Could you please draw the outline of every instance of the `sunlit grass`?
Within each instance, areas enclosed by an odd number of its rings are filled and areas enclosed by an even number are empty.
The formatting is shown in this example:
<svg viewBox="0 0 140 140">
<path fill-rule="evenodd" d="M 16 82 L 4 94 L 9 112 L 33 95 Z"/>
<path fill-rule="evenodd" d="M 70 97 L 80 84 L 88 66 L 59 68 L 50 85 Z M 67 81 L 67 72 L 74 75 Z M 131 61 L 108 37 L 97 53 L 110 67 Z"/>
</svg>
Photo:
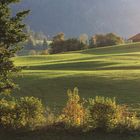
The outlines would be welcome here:
<svg viewBox="0 0 140 140">
<path fill-rule="evenodd" d="M 116 97 L 120 103 L 134 104 L 138 104 L 140 100 L 140 85 L 139 87 L 140 81 L 140 42 L 135 44 L 123 45 L 119 46 L 111 47 L 100 48 L 88 50 L 73 52 L 62 54 L 43 56 L 30 56 L 18 57 L 14 58 L 15 64 L 22 67 L 24 69 L 18 78 L 16 78 L 17 83 L 19 83 L 21 90 L 15 92 L 17 96 L 35 96 L 41 98 L 46 105 L 53 106 L 62 107 L 66 100 L 66 90 L 69 88 L 78 87 L 80 91 L 80 95 L 85 98 L 91 97 L 95 97 L 97 95 L 103 96 Z"/>
</svg>

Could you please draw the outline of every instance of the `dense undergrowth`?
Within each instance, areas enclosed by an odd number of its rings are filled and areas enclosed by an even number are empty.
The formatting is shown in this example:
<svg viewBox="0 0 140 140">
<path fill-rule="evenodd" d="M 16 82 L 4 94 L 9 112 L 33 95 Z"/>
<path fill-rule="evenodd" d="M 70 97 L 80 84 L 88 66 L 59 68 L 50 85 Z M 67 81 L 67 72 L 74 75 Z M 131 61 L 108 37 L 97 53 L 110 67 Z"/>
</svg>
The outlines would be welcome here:
<svg viewBox="0 0 140 140">
<path fill-rule="evenodd" d="M 48 131 L 49 130 L 59 130 L 71 132 L 77 131 L 78 132 L 85 132 L 98 131 L 112 133 L 110 132 L 125 133 L 135 133 L 139 134 L 140 130 L 140 121 L 136 113 L 130 111 L 126 105 L 118 105 L 115 99 L 101 97 L 97 97 L 93 99 L 81 99 L 78 93 L 78 89 L 76 87 L 73 91 L 69 89 L 67 93 L 68 95 L 68 100 L 62 111 L 58 112 L 57 113 L 48 108 L 45 108 L 39 99 L 32 97 L 24 97 L 17 99 L 11 98 L 13 99 L 0 99 L 0 124 L 1 130 L 23 131 L 36 130 L 40 130 L 44 129 Z"/>
</svg>

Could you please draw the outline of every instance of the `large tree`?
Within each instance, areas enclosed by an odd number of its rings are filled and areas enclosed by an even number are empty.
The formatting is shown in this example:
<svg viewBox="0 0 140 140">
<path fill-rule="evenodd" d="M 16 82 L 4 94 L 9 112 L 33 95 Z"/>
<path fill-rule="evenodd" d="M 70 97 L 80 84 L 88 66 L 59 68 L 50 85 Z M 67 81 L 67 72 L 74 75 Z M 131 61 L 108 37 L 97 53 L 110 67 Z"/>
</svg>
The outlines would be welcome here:
<svg viewBox="0 0 140 140">
<path fill-rule="evenodd" d="M 95 36 L 91 37 L 90 42 L 90 47 L 99 47 L 110 46 L 114 45 L 123 44 L 124 42 L 124 40 L 119 36 L 113 33 L 110 33 L 106 34 L 96 34 Z"/>
<path fill-rule="evenodd" d="M 14 89 L 15 85 L 13 81 L 12 82 L 11 74 L 17 71 L 17 68 L 13 63 L 11 59 L 16 53 L 20 48 L 20 44 L 25 41 L 27 37 L 24 31 L 26 26 L 25 25 L 23 22 L 24 17 L 29 13 L 29 10 L 25 11 L 22 11 L 17 13 L 13 16 L 12 10 L 11 8 L 11 4 L 18 2 L 20 2 L 20 0 L 0 0 L 0 93 L 10 93 L 11 90 Z"/>
</svg>

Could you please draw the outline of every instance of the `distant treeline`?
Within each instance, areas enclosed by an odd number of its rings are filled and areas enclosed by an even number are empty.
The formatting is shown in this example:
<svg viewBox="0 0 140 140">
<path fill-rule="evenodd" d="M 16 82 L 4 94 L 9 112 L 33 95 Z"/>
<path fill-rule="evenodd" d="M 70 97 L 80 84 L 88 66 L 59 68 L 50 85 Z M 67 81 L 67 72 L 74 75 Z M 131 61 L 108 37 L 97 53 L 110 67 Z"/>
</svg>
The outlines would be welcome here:
<svg viewBox="0 0 140 140">
<path fill-rule="evenodd" d="M 113 33 L 101 34 L 97 34 L 89 38 L 87 34 L 83 34 L 81 35 L 77 38 L 65 38 L 65 34 L 62 32 L 57 34 L 50 39 L 46 38 L 48 37 L 42 33 L 43 32 L 38 33 L 28 29 L 27 32 L 28 36 L 28 40 L 27 40 L 24 48 L 23 51 L 25 50 L 29 52 L 27 53 L 30 55 L 43 54 L 41 55 L 54 54 L 61 53 L 71 51 L 75 51 L 80 50 L 93 48 L 98 47 L 110 46 L 114 45 L 123 44 L 124 42 L 123 38 Z"/>
<path fill-rule="evenodd" d="M 70 51 L 82 50 L 85 49 L 97 47 L 102 47 L 107 46 L 116 45 L 124 43 L 124 40 L 120 37 L 117 35 L 113 33 L 109 33 L 104 35 L 105 34 L 98 34 L 93 36 L 89 39 L 88 35 L 84 34 L 80 35 L 80 37 L 79 38 L 75 38 L 65 39 L 65 37 L 64 33 L 60 33 L 55 36 L 54 35 L 51 45 L 51 49 L 50 47 L 49 53 L 53 54 L 58 53 L 60 53 Z"/>
</svg>

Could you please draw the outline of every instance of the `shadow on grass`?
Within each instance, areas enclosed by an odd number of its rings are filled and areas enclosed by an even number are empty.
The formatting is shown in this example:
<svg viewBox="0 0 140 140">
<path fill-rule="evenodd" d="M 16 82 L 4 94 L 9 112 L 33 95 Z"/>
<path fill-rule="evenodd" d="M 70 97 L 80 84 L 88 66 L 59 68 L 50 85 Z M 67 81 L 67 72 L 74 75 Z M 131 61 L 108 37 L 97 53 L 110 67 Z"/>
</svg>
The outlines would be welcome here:
<svg viewBox="0 0 140 140">
<path fill-rule="evenodd" d="M 23 67 L 23 69 L 30 70 L 93 70 L 104 69 L 102 68 L 107 67 L 118 64 L 120 63 L 107 62 L 99 61 L 90 61 L 88 62 L 73 62 L 67 63 L 53 64 L 33 66 L 27 67 Z"/>
<path fill-rule="evenodd" d="M 32 73 L 32 75 L 24 75 L 21 77 L 16 78 L 16 82 L 18 83 L 20 87 L 20 91 L 16 91 L 14 95 L 18 97 L 25 96 L 33 96 L 37 97 L 42 100 L 45 105 L 52 107 L 62 107 L 65 105 L 67 98 L 67 92 L 66 94 L 67 89 L 77 87 L 79 88 L 79 93 L 82 99 L 83 98 L 93 98 L 96 96 L 112 97 L 116 97 L 117 101 L 119 101 L 119 103 L 128 104 L 135 104 L 139 103 L 140 99 L 140 85 L 139 87 L 140 79 L 140 73 L 127 73 L 127 71 L 120 72 L 102 73 L 96 74 L 96 71 L 92 73 L 75 73 L 69 72 L 65 74 L 64 72 L 60 73 L 54 73 L 52 70 L 52 73 L 35 73 L 37 74 Z"/>
<path fill-rule="evenodd" d="M 90 61 L 86 62 L 86 61 L 84 62 L 74 62 L 53 64 L 42 65 L 34 66 L 27 67 L 23 67 L 24 70 L 85 70 L 89 71 L 94 70 L 129 70 L 127 69 L 132 70 L 136 70 L 140 69 L 140 66 L 139 65 L 129 66 L 130 65 L 122 66 L 124 65 L 120 66 L 116 66 L 116 65 L 121 63 L 117 62 L 119 63 L 115 62 L 111 62 L 95 61 Z"/>
</svg>

